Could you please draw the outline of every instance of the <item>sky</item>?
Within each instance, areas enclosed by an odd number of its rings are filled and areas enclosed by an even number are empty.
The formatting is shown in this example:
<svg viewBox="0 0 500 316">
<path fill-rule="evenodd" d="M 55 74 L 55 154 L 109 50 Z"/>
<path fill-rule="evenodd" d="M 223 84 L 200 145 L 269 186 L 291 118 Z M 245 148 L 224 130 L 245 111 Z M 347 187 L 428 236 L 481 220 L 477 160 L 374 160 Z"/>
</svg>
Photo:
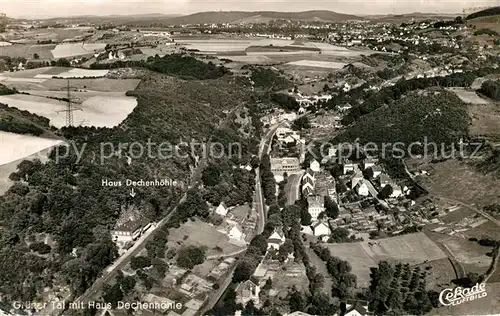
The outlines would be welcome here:
<svg viewBox="0 0 500 316">
<path fill-rule="evenodd" d="M 470 8 L 500 5 L 500 0 L 250 0 L 145 0 L 15 0 L 0 0 L 0 12 L 6 13 L 8 16 L 17 18 L 21 17 L 38 18 L 86 15 L 104 15 L 119 14 L 124 15 L 158 13 L 171 14 L 189 14 L 204 11 L 294 11 L 317 10 L 330 10 L 338 12 L 362 15 L 383 14 L 396 14 L 418 12 L 461 13 L 463 9 Z"/>
</svg>

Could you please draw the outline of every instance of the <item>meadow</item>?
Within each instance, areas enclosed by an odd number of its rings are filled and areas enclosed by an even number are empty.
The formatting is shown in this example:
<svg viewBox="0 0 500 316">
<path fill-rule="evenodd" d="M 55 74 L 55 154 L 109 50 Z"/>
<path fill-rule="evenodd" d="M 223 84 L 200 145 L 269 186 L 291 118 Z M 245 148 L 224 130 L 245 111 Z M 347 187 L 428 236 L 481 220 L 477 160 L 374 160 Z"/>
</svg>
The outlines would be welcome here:
<svg viewBox="0 0 500 316">
<path fill-rule="evenodd" d="M 368 286 L 370 279 L 370 268 L 377 266 L 379 261 L 384 260 L 395 262 L 395 261 L 413 264 L 420 264 L 426 261 L 431 261 L 446 258 L 446 254 L 431 240 L 423 233 L 417 233 L 387 238 L 346 244 L 322 244 L 330 250 L 331 254 L 349 262 L 352 266 L 352 271 L 358 278 L 358 286 Z"/>
</svg>

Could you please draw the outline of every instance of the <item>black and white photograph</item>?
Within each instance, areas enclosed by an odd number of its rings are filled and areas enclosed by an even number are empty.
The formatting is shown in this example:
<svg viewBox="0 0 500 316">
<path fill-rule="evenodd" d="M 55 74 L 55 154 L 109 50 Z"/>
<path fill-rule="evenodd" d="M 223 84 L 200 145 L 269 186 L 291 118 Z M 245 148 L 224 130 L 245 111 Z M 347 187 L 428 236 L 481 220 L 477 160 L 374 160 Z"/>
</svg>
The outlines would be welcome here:
<svg viewBox="0 0 500 316">
<path fill-rule="evenodd" d="M 0 316 L 500 316 L 500 0 L 0 0 Z"/>
</svg>

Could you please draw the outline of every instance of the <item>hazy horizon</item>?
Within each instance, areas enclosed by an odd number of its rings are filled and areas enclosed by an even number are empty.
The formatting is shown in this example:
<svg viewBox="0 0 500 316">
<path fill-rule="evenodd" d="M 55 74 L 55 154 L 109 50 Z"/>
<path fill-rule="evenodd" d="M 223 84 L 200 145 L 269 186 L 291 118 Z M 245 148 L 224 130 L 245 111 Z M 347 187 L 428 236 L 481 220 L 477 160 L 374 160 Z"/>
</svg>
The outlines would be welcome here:
<svg viewBox="0 0 500 316">
<path fill-rule="evenodd" d="M 459 14 L 465 9 L 500 5 L 500 0 L 477 0 L 473 1 L 447 0 L 443 1 L 423 0 L 335 0 L 331 1 L 313 0 L 308 1 L 284 0 L 272 0 L 241 1 L 235 0 L 213 1 L 191 0 L 150 0 L 146 1 L 128 0 L 83 0 L 75 2 L 64 0 L 0 0 L 0 11 L 14 18 L 42 18 L 65 17 L 89 15 L 99 16 L 120 15 L 157 14 L 169 14 L 184 15 L 207 11 L 272 11 L 293 12 L 313 10 L 328 10 L 342 13 L 358 15 L 399 14 L 418 12 L 426 13 Z"/>
</svg>

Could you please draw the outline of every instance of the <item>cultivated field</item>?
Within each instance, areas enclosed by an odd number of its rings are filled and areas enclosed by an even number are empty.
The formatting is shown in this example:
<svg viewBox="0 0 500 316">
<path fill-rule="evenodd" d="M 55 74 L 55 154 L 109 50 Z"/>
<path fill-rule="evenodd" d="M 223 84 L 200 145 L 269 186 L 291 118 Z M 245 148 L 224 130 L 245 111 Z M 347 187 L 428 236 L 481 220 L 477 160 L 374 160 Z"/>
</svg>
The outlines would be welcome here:
<svg viewBox="0 0 500 316">
<path fill-rule="evenodd" d="M 106 76 L 110 70 L 95 70 L 75 68 L 72 68 L 68 70 L 57 74 L 53 74 L 50 72 L 36 75 L 35 78 L 46 79 L 50 79 L 55 76 L 61 78 L 67 79 L 74 78 L 86 78 L 84 77 L 98 78 Z"/>
<path fill-rule="evenodd" d="M 296 61 L 288 63 L 286 64 L 289 65 L 300 66 L 307 67 L 320 68 L 335 69 L 339 69 L 343 68 L 346 64 L 345 63 L 335 62 L 323 61 L 303 60 L 299 60 L 301 61 Z"/>
<path fill-rule="evenodd" d="M 215 227 L 211 226 L 207 223 L 197 220 L 195 221 L 188 221 L 178 228 L 169 230 L 169 235 L 168 248 L 178 248 L 182 246 L 192 245 L 197 246 L 207 246 L 207 256 L 215 255 L 225 253 L 230 253 L 238 250 L 242 248 L 229 242 L 229 236 L 217 231 Z M 222 251 L 217 251 L 214 247 L 220 247 Z"/>
<path fill-rule="evenodd" d="M 114 127 L 123 121 L 133 110 L 137 105 L 137 101 L 134 97 L 97 95 L 86 99 L 80 104 L 73 105 L 77 110 L 73 113 L 75 125 L 85 126 L 108 127 Z M 66 113 L 61 111 L 66 110 L 66 103 L 61 101 L 42 97 L 18 94 L 16 95 L 0 96 L 0 103 L 2 103 L 49 118 L 51 125 L 59 128 L 65 126 L 66 122 Z"/>
<path fill-rule="evenodd" d="M 480 135 L 487 136 L 500 135 L 500 108 L 499 104 L 491 103 L 492 104 L 481 105 L 473 104 L 469 105 L 469 112 L 472 119 L 472 124 L 470 128 L 470 133 L 473 135 Z"/>
<path fill-rule="evenodd" d="M 103 51 L 107 44 L 101 43 L 70 43 L 68 44 L 61 44 L 56 46 L 51 52 L 54 58 L 67 58 L 86 55 L 91 55 L 96 52 Z"/>
<path fill-rule="evenodd" d="M 486 100 L 477 95 L 478 94 L 474 91 L 468 90 L 461 88 L 451 88 L 447 90 L 449 90 L 455 93 L 460 99 L 466 103 L 471 104 L 487 104 L 490 103 Z"/>
<path fill-rule="evenodd" d="M 492 174 L 484 174 L 475 170 L 475 168 L 459 161 L 450 159 L 450 160 L 430 165 L 432 169 L 429 176 L 423 179 L 423 186 L 435 195 L 457 200 L 472 205 L 474 204 L 480 207 L 500 202 L 500 186 L 497 178 Z"/>
<path fill-rule="evenodd" d="M 358 277 L 358 282 L 360 286 L 368 286 L 370 278 L 370 268 L 377 266 L 379 261 L 383 260 L 392 261 L 398 261 L 413 264 L 420 264 L 427 260 L 430 261 L 442 259 L 447 257 L 445 253 L 431 240 L 423 233 L 417 233 L 370 241 L 366 241 L 357 243 L 339 244 L 326 244 L 332 255 L 348 261 L 352 266 L 353 273 Z"/>
<path fill-rule="evenodd" d="M 17 170 L 17 165 L 24 160 L 38 159 L 42 161 L 46 161 L 48 153 L 52 147 L 64 142 L 58 140 L 41 138 L 10 133 L 0 131 L 0 195 L 4 194 L 13 183 L 8 177 L 13 172 Z"/>
</svg>

